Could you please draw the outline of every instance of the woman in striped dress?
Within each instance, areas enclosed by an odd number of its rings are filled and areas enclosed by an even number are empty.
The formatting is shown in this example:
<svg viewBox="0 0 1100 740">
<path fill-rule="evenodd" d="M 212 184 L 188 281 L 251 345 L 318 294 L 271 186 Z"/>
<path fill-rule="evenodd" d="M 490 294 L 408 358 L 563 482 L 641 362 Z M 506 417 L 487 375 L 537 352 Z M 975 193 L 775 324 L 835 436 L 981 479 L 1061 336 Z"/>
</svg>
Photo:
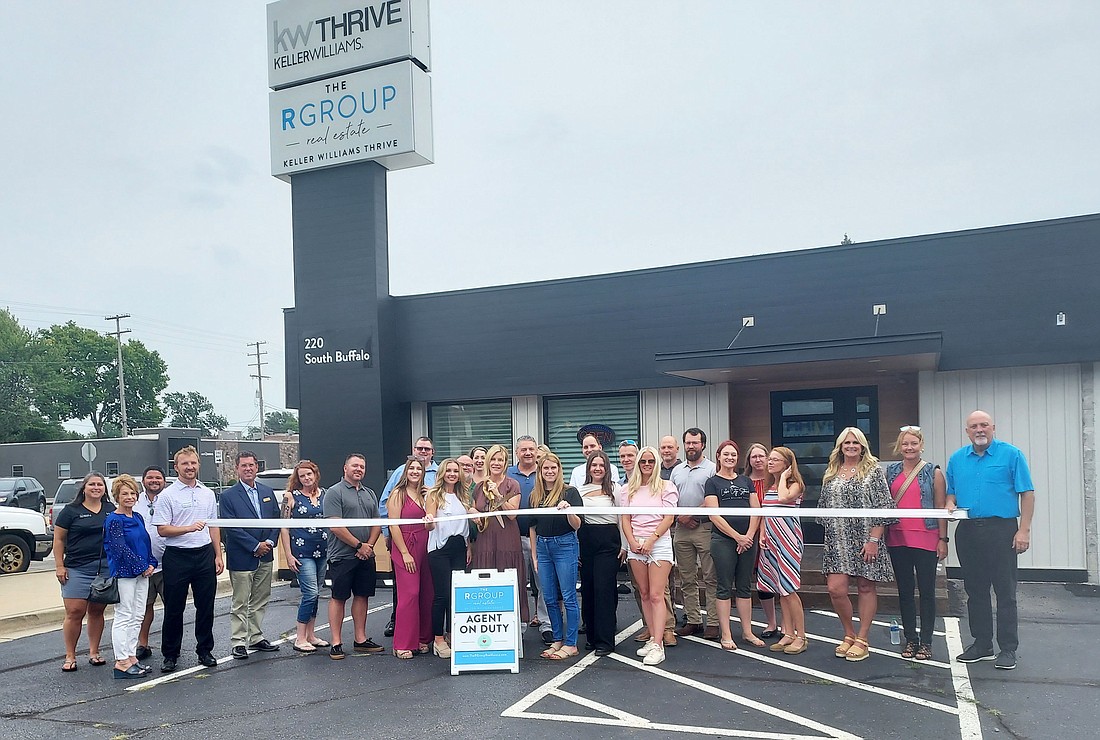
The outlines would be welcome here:
<svg viewBox="0 0 1100 740">
<path fill-rule="evenodd" d="M 805 622 L 802 603 L 797 592 L 800 586 L 800 567 L 803 550 L 803 538 L 799 517 L 765 517 L 764 522 L 758 573 L 758 589 L 779 595 L 782 610 L 783 638 L 769 648 L 773 651 L 794 655 L 806 651 L 808 644 L 805 635 Z M 798 508 L 805 489 L 804 483 L 798 471 L 795 455 L 789 448 L 779 446 L 768 454 L 766 487 L 763 508 Z"/>
</svg>

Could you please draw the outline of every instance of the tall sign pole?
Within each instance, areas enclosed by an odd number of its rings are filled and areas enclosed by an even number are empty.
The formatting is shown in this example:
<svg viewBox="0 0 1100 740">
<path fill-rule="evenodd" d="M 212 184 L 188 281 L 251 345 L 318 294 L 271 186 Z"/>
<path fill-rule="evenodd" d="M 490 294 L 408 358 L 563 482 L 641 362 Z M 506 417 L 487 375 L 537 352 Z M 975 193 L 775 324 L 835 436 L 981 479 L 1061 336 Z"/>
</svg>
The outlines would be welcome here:
<svg viewBox="0 0 1100 740">
<path fill-rule="evenodd" d="M 261 361 L 261 357 L 268 353 L 265 351 L 261 351 L 261 347 L 266 344 L 266 341 L 257 341 L 247 345 L 254 348 L 253 355 L 255 359 L 253 365 L 256 371 L 251 377 L 256 379 L 258 383 L 259 420 L 260 438 L 262 440 L 266 438 L 266 421 L 262 381 L 270 377 L 263 374 L 262 370 L 262 366 L 269 363 Z"/>
<path fill-rule="evenodd" d="M 367 482 L 380 491 L 390 462 L 395 466 L 407 453 L 411 428 L 409 410 L 396 403 L 400 379 L 390 372 L 388 358 L 400 350 L 389 313 L 387 172 L 433 162 L 428 0 L 393 0 L 367 5 L 357 0 L 280 0 L 267 5 L 270 146 L 273 176 L 291 183 L 295 305 L 285 313 L 287 408 L 298 408 L 302 454 L 318 464 L 327 480 L 336 481 L 347 453 L 355 452 L 367 457 Z"/>
</svg>

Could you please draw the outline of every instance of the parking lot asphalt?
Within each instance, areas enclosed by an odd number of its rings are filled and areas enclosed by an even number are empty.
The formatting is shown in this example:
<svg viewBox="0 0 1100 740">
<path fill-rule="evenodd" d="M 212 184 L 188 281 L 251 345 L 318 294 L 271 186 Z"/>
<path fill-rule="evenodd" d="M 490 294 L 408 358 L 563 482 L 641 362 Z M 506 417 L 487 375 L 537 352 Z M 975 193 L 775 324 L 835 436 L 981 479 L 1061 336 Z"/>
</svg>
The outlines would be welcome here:
<svg viewBox="0 0 1100 740">
<path fill-rule="evenodd" d="M 632 596 L 619 598 L 620 643 L 615 655 L 598 658 L 590 653 L 570 662 L 551 662 L 537 658 L 542 642 L 529 630 L 520 672 L 449 675 L 449 662 L 428 656 L 400 662 L 387 653 L 332 661 L 325 655 L 298 655 L 284 642 L 279 653 L 253 654 L 247 662 L 225 658 L 213 669 L 194 668 L 193 636 L 185 639 L 180 672 L 164 677 L 157 672 L 139 684 L 112 679 L 110 668 L 87 665 L 85 636 L 79 671 L 62 675 L 63 642 L 57 629 L 0 643 L 0 738 L 183 738 L 261 734 L 265 738 L 370 736 L 421 737 L 654 737 L 863 738 L 1091 737 L 1096 735 L 1096 689 L 1100 687 L 1100 651 L 1094 638 L 1100 622 L 1094 588 L 1022 584 L 1020 666 L 1014 671 L 998 671 L 990 662 L 964 666 L 948 660 L 949 643 L 968 643 L 965 625 L 952 617 L 940 622 L 933 661 L 920 664 L 900 659 L 888 641 L 888 614 L 872 632 L 873 657 L 859 664 L 832 657 L 841 632 L 835 616 L 824 611 L 807 614 L 810 650 L 795 657 L 743 646 L 733 654 L 701 639 L 684 639 L 659 667 L 643 668 L 634 654 L 633 632 L 640 627 Z M 298 590 L 279 584 L 265 618 L 271 640 L 293 629 Z M 388 648 L 381 634 L 389 613 L 389 592 L 382 589 L 372 601 L 367 632 Z M 228 599 L 216 602 L 216 655 L 228 655 Z"/>
</svg>

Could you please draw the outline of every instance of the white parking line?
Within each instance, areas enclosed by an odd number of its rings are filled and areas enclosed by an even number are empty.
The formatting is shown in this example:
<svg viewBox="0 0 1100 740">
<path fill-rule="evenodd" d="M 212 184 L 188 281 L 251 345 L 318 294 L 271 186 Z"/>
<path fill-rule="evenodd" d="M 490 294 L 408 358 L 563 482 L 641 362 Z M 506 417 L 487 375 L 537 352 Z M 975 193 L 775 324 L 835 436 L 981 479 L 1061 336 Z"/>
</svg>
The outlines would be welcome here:
<svg viewBox="0 0 1100 740">
<path fill-rule="evenodd" d="M 954 690 L 957 697 L 960 732 L 961 740 L 982 740 L 983 736 L 977 705 L 966 664 L 952 661 L 950 666 Z M 945 618 L 946 636 L 949 655 L 957 655 L 963 649 L 959 626 L 959 619 L 954 617 Z"/>
<path fill-rule="evenodd" d="M 812 676 L 829 682 L 907 702 L 952 714 L 957 714 L 955 707 L 849 679 L 842 676 L 817 670 L 786 660 L 782 660 L 745 649 L 739 649 L 729 654 L 745 657 L 786 669 Z M 687 640 L 716 649 L 722 649 L 719 644 L 688 635 Z"/>
<path fill-rule="evenodd" d="M 200 664 L 199 665 L 165 674 L 153 679 L 129 686 L 125 690 L 130 692 L 150 689 L 156 686 L 174 681 L 186 676 L 210 669 Z M 391 604 L 387 603 L 368 610 L 368 614 L 392 608 Z M 235 659 L 230 655 L 217 659 L 217 666 Z M 271 642 L 272 645 L 279 645 L 290 641 L 291 637 L 285 637 Z M 315 627 L 315 630 L 323 630 L 328 628 L 330 624 L 326 623 Z M 349 615 L 342 621 L 347 622 L 353 618 Z"/>
<path fill-rule="evenodd" d="M 813 609 L 809 612 L 823 616 L 835 618 L 840 618 L 833 611 Z M 880 620 L 872 620 L 872 624 L 888 628 L 892 625 L 891 624 Z M 942 631 L 934 631 L 933 634 L 937 636 L 944 636 L 947 634 Z M 853 616 L 852 618 L 854 622 L 859 622 L 860 620 L 858 616 Z"/>
</svg>

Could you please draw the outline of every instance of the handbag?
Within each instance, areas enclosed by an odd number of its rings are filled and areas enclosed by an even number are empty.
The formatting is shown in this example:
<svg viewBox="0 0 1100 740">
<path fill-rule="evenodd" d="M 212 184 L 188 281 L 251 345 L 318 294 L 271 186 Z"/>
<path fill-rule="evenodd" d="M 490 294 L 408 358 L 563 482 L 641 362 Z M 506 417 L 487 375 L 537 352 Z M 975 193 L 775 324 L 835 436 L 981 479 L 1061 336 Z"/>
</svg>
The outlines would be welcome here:
<svg viewBox="0 0 1100 740">
<path fill-rule="evenodd" d="M 102 575 L 103 556 L 101 556 L 96 575 L 91 582 L 88 602 L 103 604 L 107 605 L 112 604 L 116 604 L 120 602 L 120 598 L 117 581 L 117 577 Z"/>
</svg>

